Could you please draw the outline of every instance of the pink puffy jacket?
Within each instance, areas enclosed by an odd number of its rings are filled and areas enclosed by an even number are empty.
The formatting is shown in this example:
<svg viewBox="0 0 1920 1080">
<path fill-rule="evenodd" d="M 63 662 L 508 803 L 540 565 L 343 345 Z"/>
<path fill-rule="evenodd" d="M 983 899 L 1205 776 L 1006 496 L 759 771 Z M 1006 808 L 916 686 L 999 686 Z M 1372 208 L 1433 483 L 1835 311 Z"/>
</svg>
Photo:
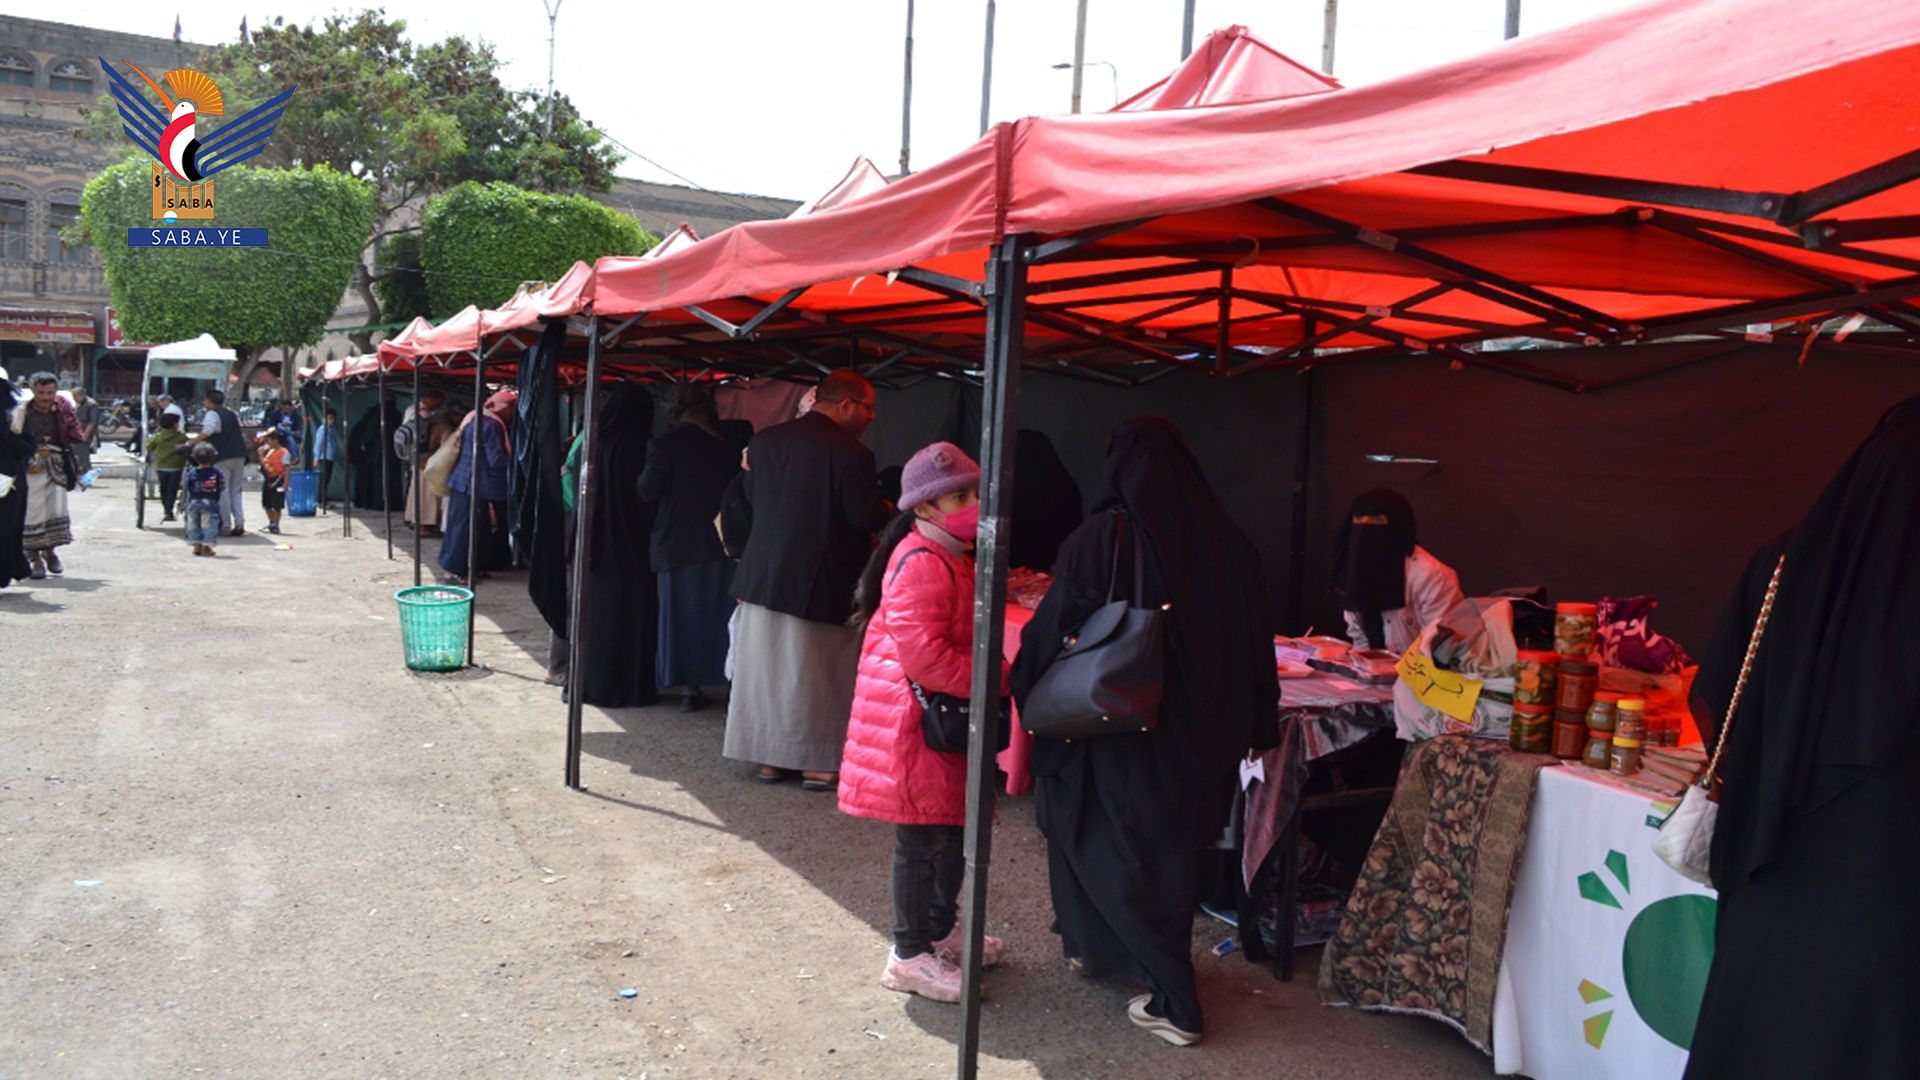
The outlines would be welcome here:
<svg viewBox="0 0 1920 1080">
<path fill-rule="evenodd" d="M 964 825 L 966 756 L 931 750 L 925 745 L 920 708 L 907 684 L 909 676 L 929 693 L 941 692 L 965 696 L 970 692 L 975 570 L 970 560 L 954 554 L 916 529 L 900 542 L 889 561 L 879 603 L 865 631 L 839 783 L 839 806 L 845 813 L 906 825 Z"/>
</svg>

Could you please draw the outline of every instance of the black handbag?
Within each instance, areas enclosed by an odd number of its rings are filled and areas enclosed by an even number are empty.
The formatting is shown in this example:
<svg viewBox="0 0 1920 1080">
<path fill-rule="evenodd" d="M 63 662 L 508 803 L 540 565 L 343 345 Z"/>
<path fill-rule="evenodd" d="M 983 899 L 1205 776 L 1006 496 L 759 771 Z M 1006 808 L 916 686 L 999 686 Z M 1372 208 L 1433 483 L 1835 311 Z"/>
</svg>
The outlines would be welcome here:
<svg viewBox="0 0 1920 1080">
<path fill-rule="evenodd" d="M 935 751 L 963 754 L 968 753 L 968 741 L 971 722 L 971 703 L 969 698 L 940 692 L 931 692 L 909 679 L 908 685 L 922 712 L 922 726 L 926 746 Z M 1006 701 L 1003 697 L 999 703 L 996 727 L 996 752 L 1005 750 L 1010 743 L 1010 716 Z"/>
<path fill-rule="evenodd" d="M 1089 614 L 1077 631 L 1065 637 L 1060 652 L 1029 690 L 1020 715 L 1023 728 L 1037 737 L 1069 740 L 1156 730 L 1164 686 L 1164 620 L 1166 608 L 1134 607 L 1125 599 L 1115 599 L 1120 552 L 1125 540 L 1125 515 L 1116 512 L 1114 562 L 1106 604 Z M 1133 604 L 1144 594 L 1144 556 L 1142 543 L 1135 541 Z"/>
</svg>

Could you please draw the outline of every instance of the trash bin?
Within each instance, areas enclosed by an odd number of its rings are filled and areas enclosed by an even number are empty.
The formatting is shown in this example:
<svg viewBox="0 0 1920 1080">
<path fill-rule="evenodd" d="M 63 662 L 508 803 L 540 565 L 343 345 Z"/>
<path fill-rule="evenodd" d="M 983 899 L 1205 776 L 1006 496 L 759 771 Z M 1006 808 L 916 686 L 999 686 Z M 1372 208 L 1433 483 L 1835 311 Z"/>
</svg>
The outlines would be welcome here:
<svg viewBox="0 0 1920 1080">
<path fill-rule="evenodd" d="M 396 592 L 406 665 L 410 669 L 426 671 L 444 671 L 462 668 L 467 664 L 467 638 L 469 615 L 474 594 L 468 589 L 450 586 L 434 585 L 404 588 Z"/>
<path fill-rule="evenodd" d="M 302 517 L 315 516 L 317 510 L 320 472 L 316 471 L 302 470 L 290 471 L 290 479 L 287 497 L 287 511 L 291 516 Z"/>
</svg>

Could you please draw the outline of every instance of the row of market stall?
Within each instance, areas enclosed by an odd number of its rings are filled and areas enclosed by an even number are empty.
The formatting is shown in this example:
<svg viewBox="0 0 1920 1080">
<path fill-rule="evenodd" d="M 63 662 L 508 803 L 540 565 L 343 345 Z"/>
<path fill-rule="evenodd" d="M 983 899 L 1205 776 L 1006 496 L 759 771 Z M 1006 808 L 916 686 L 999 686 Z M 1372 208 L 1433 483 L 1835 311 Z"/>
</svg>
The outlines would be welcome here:
<svg viewBox="0 0 1920 1080">
<path fill-rule="evenodd" d="M 322 380 L 471 378 L 476 386 L 512 379 L 550 326 L 562 383 L 767 377 L 804 382 L 849 365 L 888 389 L 933 379 L 979 389 L 983 479 L 974 699 L 986 701 L 1005 626 L 1005 531 L 1022 377 L 1046 372 L 1091 388 L 1134 389 L 1166 378 L 1228 380 L 1275 372 L 1358 368 L 1380 358 L 1502 376 L 1580 394 L 1694 368 L 1754 345 L 1870 361 L 1920 358 L 1920 155 L 1910 77 L 1920 66 L 1920 8 L 1836 0 L 1816 16 L 1789 0 L 1664 0 L 1394 80 L 1345 90 L 1317 81 L 1253 101 L 1219 93 L 1262 67 L 1245 31 L 1219 34 L 1164 83 L 1154 108 L 1003 123 L 956 157 L 887 185 L 863 169 L 792 219 L 746 223 L 704 240 L 681 234 L 642 257 L 600 259 L 490 311 L 469 309 L 436 326 L 418 320 L 370 356 L 332 363 L 312 374 Z M 979 1047 L 978 949 L 990 866 L 991 752 L 977 731 L 972 749 L 962 1076 L 970 1076 Z M 1308 544 L 1297 500 L 1285 580 L 1297 617 Z M 1336 424 L 1307 400 L 1283 425 Z M 589 463 L 596 434 L 594 394 L 582 398 Z M 582 515 L 592 513 L 592 469 L 580 475 Z M 1302 452 L 1291 498 L 1304 500 L 1308 465 Z M 579 701 L 570 712 L 570 759 L 578 753 Z M 592 598 L 575 588 L 573 626 Z"/>
</svg>

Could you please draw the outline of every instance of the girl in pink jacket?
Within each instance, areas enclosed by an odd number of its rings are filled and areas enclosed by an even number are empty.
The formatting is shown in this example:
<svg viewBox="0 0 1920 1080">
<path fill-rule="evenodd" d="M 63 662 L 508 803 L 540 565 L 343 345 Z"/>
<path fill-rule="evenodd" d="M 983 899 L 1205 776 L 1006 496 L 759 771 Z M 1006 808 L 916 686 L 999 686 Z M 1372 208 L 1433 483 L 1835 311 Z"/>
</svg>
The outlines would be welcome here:
<svg viewBox="0 0 1920 1080">
<path fill-rule="evenodd" d="M 968 696 L 972 677 L 974 567 L 971 556 L 978 525 L 979 467 L 957 446 L 939 441 L 917 452 L 904 468 L 899 512 L 885 530 L 857 586 L 853 623 L 866 626 L 839 782 L 839 806 L 846 813 L 895 823 L 896 839 L 892 865 L 893 947 L 880 980 L 885 987 L 948 1003 L 960 1000 L 958 899 L 964 871 L 962 844 L 966 805 L 966 756 L 928 748 L 911 680 L 930 698 L 937 693 Z M 998 962 L 1005 948 L 1002 940 L 986 936 L 981 958 L 988 967 Z"/>
</svg>

